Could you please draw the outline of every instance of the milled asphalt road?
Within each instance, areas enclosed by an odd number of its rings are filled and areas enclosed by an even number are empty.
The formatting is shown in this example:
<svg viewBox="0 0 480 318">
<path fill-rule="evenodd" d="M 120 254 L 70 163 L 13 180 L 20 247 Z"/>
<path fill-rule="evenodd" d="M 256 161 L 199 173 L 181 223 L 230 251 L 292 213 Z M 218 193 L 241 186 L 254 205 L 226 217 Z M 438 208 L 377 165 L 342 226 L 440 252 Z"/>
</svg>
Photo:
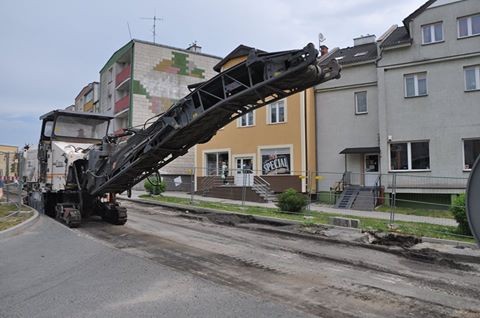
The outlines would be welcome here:
<svg viewBox="0 0 480 318">
<path fill-rule="evenodd" d="M 305 314 L 283 305 L 248 295 L 227 287 L 217 285 L 189 274 L 181 273 L 170 268 L 107 246 L 93 239 L 71 230 L 51 219 L 43 216 L 34 225 L 18 235 L 0 240 L 0 317 L 250 317 L 309 317 Z"/>
</svg>

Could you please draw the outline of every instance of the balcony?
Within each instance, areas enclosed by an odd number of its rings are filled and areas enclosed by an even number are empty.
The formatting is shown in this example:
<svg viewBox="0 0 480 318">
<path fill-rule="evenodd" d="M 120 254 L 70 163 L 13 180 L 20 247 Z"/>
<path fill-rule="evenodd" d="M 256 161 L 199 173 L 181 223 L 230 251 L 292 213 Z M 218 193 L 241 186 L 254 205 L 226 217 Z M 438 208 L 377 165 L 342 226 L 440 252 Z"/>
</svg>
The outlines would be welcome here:
<svg viewBox="0 0 480 318">
<path fill-rule="evenodd" d="M 84 104 L 83 109 L 84 112 L 93 112 L 94 104 L 93 105 L 93 100 L 90 100 L 90 101 Z"/>
<path fill-rule="evenodd" d="M 130 102 L 130 95 L 127 95 L 115 102 L 114 110 L 114 114 L 116 114 L 124 110 L 129 108 Z"/>
<path fill-rule="evenodd" d="M 117 89 L 124 84 L 127 83 L 130 78 L 131 74 L 131 67 L 132 66 L 128 65 L 121 70 L 116 76 L 116 78 L 115 85 Z"/>
</svg>

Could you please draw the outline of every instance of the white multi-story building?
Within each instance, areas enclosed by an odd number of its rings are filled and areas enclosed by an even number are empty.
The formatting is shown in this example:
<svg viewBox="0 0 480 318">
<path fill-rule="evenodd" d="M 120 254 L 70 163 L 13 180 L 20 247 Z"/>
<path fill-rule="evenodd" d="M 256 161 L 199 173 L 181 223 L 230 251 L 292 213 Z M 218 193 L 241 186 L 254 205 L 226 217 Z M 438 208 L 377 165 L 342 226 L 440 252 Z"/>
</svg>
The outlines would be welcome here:
<svg viewBox="0 0 480 318">
<path fill-rule="evenodd" d="M 114 117 L 111 127 L 112 131 L 118 133 L 124 129 L 132 127 L 143 128 L 147 120 L 165 111 L 178 100 L 189 93 L 188 85 L 208 80 L 217 73 L 212 69 L 221 59 L 215 56 L 201 53 L 201 48 L 195 44 L 186 49 L 181 49 L 139 40 L 132 40 L 112 55 L 100 72 L 100 112 Z M 193 150 L 162 168 L 161 172 L 168 185 L 174 184 L 171 180 L 183 176 L 183 184 L 189 186 L 190 171 L 194 164 Z M 184 189 L 178 182 L 169 190 Z"/>
<path fill-rule="evenodd" d="M 355 182 L 362 185 L 369 185 L 373 180 L 368 173 L 390 176 L 397 173 L 396 190 L 399 194 L 434 195 L 446 202 L 450 200 L 450 195 L 464 191 L 465 184 L 474 160 L 480 153 L 480 4 L 477 0 L 430 0 L 404 19 L 403 26 L 394 26 L 375 42 L 365 37 L 353 47 L 340 50 L 334 53 L 333 57 L 343 64 L 342 78 L 338 81 L 331 81 L 317 86 L 317 153 L 319 171 L 349 171 L 360 176 Z M 360 44 L 363 40 L 372 43 Z"/>
</svg>

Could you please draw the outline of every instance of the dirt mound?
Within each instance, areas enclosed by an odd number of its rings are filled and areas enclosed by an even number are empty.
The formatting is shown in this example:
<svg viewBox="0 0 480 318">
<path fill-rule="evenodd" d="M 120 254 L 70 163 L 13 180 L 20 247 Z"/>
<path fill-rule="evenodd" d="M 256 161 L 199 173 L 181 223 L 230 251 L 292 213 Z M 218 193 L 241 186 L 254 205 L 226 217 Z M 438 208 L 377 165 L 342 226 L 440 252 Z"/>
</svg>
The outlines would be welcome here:
<svg viewBox="0 0 480 318">
<path fill-rule="evenodd" d="M 443 254 L 436 250 L 428 248 L 417 250 L 406 250 L 401 253 L 408 258 L 420 261 L 427 263 L 436 264 L 454 269 L 466 271 L 471 271 L 475 269 L 472 266 L 457 262 L 451 258 L 447 257 Z"/>
<path fill-rule="evenodd" d="M 398 246 L 404 248 L 409 248 L 417 244 L 422 242 L 421 238 L 416 237 L 408 235 L 404 235 L 393 233 L 376 232 L 372 231 L 366 231 L 368 243 L 373 244 L 388 246 Z"/>
<path fill-rule="evenodd" d="M 225 213 L 227 214 L 215 213 L 211 213 L 213 214 L 208 214 L 204 216 L 210 221 L 214 223 L 223 225 L 234 226 L 238 224 L 247 223 L 254 223 L 255 221 L 254 217 L 247 215 L 240 215 Z"/>
</svg>

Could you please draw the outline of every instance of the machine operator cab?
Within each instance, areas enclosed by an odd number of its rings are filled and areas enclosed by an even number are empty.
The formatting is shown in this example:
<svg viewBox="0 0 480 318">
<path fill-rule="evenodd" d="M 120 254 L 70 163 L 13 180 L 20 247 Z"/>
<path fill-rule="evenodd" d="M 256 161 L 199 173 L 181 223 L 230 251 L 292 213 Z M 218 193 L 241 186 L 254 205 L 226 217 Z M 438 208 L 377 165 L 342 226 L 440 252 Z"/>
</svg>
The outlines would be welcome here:
<svg viewBox="0 0 480 318">
<path fill-rule="evenodd" d="M 102 139 L 107 135 L 109 124 L 112 117 L 98 114 L 60 110 L 54 110 L 40 117 L 42 124 L 41 132 L 38 150 L 39 170 L 39 181 L 52 190 L 64 190 L 66 183 L 66 177 L 68 173 L 68 168 L 74 161 L 85 158 L 89 148 L 93 145 L 101 143 Z"/>
<path fill-rule="evenodd" d="M 107 135 L 109 123 L 113 117 L 104 115 L 89 113 L 67 111 L 65 110 L 54 110 L 40 117 L 42 124 L 41 141 L 59 140 L 60 141 L 85 143 L 94 144 L 100 142 L 103 137 Z"/>
</svg>

